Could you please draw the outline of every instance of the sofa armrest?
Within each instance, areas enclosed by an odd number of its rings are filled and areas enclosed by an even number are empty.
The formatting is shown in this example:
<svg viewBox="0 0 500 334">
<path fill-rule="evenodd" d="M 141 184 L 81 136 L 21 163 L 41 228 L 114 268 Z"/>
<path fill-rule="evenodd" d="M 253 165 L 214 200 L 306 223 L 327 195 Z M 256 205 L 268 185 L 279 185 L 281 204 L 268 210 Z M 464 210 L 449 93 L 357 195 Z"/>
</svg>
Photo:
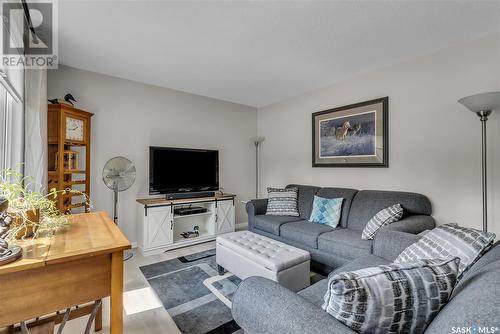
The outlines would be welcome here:
<svg viewBox="0 0 500 334">
<path fill-rule="evenodd" d="M 248 201 L 246 205 L 246 210 L 249 216 L 250 215 L 259 215 L 266 214 L 267 208 L 268 199 L 253 199 L 255 200 Z"/>
<path fill-rule="evenodd" d="M 338 334 L 356 334 L 352 330 L 341 323 L 317 306 L 309 302 L 304 298 L 273 281 L 259 277 L 250 277 L 242 282 L 235 293 L 232 302 L 232 314 L 234 319 L 246 333 L 257 334 L 265 333 L 282 334 L 323 334 L 327 333 Z"/>
<path fill-rule="evenodd" d="M 375 236 L 373 246 L 373 254 L 380 257 L 392 262 L 397 258 L 399 254 L 409 246 L 419 240 L 421 236 L 413 234 L 397 231 L 386 229 L 381 229 Z"/>
<path fill-rule="evenodd" d="M 266 213 L 267 209 L 267 204 L 268 200 L 266 199 L 256 199 L 249 201 L 246 205 L 246 209 L 248 216 L 248 228 L 250 231 L 253 229 L 254 223 L 254 217 L 257 215 L 262 215 Z"/>
<path fill-rule="evenodd" d="M 385 226 L 380 230 L 389 230 L 409 233 L 413 234 L 417 234 L 427 230 L 433 229 L 435 226 L 435 221 L 432 216 L 424 215 L 415 215 L 409 216 L 404 218 L 397 222 Z"/>
</svg>

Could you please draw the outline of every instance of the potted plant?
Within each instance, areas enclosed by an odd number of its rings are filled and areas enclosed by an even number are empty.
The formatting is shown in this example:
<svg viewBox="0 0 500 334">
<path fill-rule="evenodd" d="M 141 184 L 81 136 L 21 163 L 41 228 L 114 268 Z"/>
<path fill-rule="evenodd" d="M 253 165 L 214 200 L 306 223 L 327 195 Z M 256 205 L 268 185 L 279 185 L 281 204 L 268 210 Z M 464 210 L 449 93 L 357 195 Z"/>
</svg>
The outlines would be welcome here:
<svg viewBox="0 0 500 334">
<path fill-rule="evenodd" d="M 85 196 L 87 203 L 88 201 L 86 194 L 76 190 L 71 189 L 57 190 L 53 188 L 46 194 L 31 190 L 30 177 L 25 177 L 20 172 L 9 169 L 0 173 L 0 197 L 6 198 L 9 202 L 9 206 L 6 214 L 11 217 L 13 221 L 6 237 L 7 241 L 15 238 L 19 239 L 23 239 L 27 237 L 32 237 L 36 238 L 40 233 L 47 231 L 52 232 L 70 223 L 67 215 L 59 211 L 54 200 L 59 196 L 74 193 Z"/>
</svg>

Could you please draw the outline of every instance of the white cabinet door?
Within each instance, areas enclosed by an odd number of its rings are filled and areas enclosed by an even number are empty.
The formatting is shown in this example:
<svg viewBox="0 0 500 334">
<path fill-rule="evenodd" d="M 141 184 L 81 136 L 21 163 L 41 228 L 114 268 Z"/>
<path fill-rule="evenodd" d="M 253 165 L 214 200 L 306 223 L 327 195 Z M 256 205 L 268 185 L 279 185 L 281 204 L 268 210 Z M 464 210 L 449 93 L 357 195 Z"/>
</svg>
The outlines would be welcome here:
<svg viewBox="0 0 500 334">
<path fill-rule="evenodd" d="M 217 204 L 216 216 L 215 229 L 215 233 L 218 234 L 232 232 L 235 230 L 235 210 L 234 205 L 232 200 L 226 200 L 222 201 L 218 201 Z"/>
<path fill-rule="evenodd" d="M 173 229 L 172 214 L 170 206 L 164 206 L 166 207 L 148 208 L 147 211 L 147 223 L 146 244 L 146 248 L 152 248 L 159 247 L 171 244 L 173 241 Z"/>
</svg>

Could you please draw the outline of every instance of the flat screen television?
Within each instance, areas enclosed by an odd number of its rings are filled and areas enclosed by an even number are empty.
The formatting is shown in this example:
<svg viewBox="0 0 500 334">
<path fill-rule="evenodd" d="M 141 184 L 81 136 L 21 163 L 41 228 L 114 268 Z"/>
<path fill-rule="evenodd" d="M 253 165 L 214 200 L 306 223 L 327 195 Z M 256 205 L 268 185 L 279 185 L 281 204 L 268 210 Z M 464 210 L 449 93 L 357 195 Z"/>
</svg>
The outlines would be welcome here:
<svg viewBox="0 0 500 334">
<path fill-rule="evenodd" d="M 218 166 L 218 150 L 193 149 L 150 146 L 149 175 L 149 195 L 203 192 L 217 191 L 219 189 Z"/>
</svg>

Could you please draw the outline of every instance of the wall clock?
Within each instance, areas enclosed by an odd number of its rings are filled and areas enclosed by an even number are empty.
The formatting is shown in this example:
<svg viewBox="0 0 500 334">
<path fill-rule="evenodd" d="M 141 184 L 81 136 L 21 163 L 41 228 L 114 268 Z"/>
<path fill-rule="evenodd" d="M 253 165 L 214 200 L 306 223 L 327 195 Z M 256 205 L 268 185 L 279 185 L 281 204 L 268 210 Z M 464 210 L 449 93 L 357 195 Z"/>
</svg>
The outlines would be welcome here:
<svg viewBox="0 0 500 334">
<path fill-rule="evenodd" d="M 66 117 L 66 140 L 69 140 L 84 141 L 84 120 L 68 117 Z"/>
</svg>

